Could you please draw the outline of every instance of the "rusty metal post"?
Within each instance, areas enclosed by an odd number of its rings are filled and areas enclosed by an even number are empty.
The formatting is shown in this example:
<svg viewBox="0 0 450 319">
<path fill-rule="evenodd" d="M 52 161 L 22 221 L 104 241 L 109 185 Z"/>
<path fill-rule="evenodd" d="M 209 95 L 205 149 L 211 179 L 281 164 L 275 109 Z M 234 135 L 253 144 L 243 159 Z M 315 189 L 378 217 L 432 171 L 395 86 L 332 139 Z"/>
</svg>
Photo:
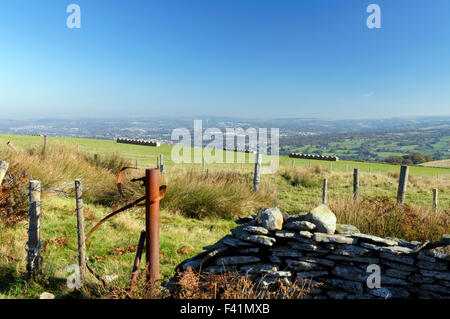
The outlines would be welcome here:
<svg viewBox="0 0 450 319">
<path fill-rule="evenodd" d="M 147 275 L 147 281 L 155 281 L 159 279 L 159 203 L 158 199 L 159 195 L 160 173 L 159 169 L 146 169 L 145 183 L 146 189 L 146 260 L 148 272 Z"/>
</svg>

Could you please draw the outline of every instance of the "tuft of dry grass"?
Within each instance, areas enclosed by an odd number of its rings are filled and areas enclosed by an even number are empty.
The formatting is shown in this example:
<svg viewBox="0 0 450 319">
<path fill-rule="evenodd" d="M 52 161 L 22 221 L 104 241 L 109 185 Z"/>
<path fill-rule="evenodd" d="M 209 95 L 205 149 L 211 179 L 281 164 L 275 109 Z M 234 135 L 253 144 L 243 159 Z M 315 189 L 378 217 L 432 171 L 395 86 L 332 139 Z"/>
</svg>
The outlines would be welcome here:
<svg viewBox="0 0 450 319">
<path fill-rule="evenodd" d="M 306 188 L 308 188 L 319 187 L 319 183 L 314 177 L 312 172 L 304 169 L 285 169 L 281 174 L 282 177 L 289 182 L 292 186 L 296 187 L 300 186 Z"/>
<path fill-rule="evenodd" d="M 329 203 L 330 208 L 336 215 L 339 223 L 350 224 L 355 225 L 361 232 L 382 237 L 395 237 L 408 240 L 418 240 L 422 241 L 429 240 L 438 240 L 444 233 L 448 232 L 450 225 L 450 209 L 445 209 L 436 211 L 418 206 L 413 207 L 406 204 L 398 205 L 392 200 L 386 197 L 380 196 L 373 197 L 364 197 L 359 199 L 356 203 L 350 198 L 335 198 Z"/>
<path fill-rule="evenodd" d="M 189 170 L 185 172 L 174 173 L 165 181 L 168 186 L 166 197 L 161 203 L 162 207 L 187 217 L 200 218 L 229 218 L 244 215 L 262 208 L 270 206 L 274 202 L 275 196 L 275 188 L 271 189 L 266 186 L 262 186 L 258 193 L 253 191 L 251 176 L 230 170 L 213 171 L 207 176 L 203 172 L 194 170 Z"/>
</svg>

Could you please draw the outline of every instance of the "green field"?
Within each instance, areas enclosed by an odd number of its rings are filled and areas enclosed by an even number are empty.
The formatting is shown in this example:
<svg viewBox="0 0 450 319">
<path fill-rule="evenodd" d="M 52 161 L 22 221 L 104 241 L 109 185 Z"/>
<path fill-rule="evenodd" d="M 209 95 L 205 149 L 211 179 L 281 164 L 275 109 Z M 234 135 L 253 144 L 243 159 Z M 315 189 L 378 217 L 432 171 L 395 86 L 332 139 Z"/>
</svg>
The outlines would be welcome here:
<svg viewBox="0 0 450 319">
<path fill-rule="evenodd" d="M 79 147 L 80 150 L 94 154 L 109 154 L 116 153 L 130 160 L 134 163 L 137 159 L 139 167 L 155 167 L 157 159 L 161 153 L 164 157 L 164 164 L 166 168 L 170 168 L 175 165 L 171 159 L 171 152 L 173 146 L 164 144 L 159 147 L 142 146 L 138 145 L 116 143 L 114 140 L 106 140 L 75 138 L 57 137 L 49 137 L 49 144 L 51 148 L 52 141 L 67 143 Z M 399 172 L 399 166 L 388 164 L 369 162 L 347 161 L 341 160 L 337 162 L 331 162 L 315 160 L 297 159 L 292 159 L 286 156 L 279 156 L 280 166 L 291 167 L 294 160 L 295 167 L 307 167 L 310 165 L 323 165 L 328 167 L 332 170 L 344 172 L 351 172 L 354 168 L 358 168 L 361 172 L 378 173 Z M 0 145 L 6 146 L 6 142 L 10 141 L 15 145 L 21 148 L 41 147 L 43 144 L 43 137 L 38 136 L 12 135 L 0 134 Z M 435 177 L 450 176 L 450 169 L 413 166 L 410 169 L 410 174 L 420 176 L 431 176 Z M 250 171 L 253 169 L 254 155 L 249 154 L 245 154 L 245 164 L 236 163 L 232 164 L 208 164 L 208 167 L 217 168 L 224 167 L 233 168 L 239 168 L 244 167 Z M 182 164 L 186 166 L 201 167 L 201 155 L 195 158 L 196 163 L 188 164 Z M 224 163 L 226 155 L 228 152 L 224 152 Z M 265 157 L 266 164 L 269 157 Z M 194 159 L 193 152 L 192 153 L 192 159 Z"/>
</svg>

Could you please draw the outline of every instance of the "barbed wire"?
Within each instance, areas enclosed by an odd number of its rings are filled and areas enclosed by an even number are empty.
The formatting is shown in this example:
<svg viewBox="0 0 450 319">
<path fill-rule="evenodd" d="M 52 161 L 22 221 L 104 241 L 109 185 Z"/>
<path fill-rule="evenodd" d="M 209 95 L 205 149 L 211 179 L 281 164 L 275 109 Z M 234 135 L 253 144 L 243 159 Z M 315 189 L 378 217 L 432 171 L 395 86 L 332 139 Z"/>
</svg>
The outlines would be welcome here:
<svg viewBox="0 0 450 319">
<path fill-rule="evenodd" d="M 20 172 L 13 174 L 8 171 L 5 177 L 5 185 L 10 185 L 15 183 L 22 186 L 25 194 L 29 197 L 29 185 L 23 182 L 23 178 L 31 180 L 30 181 L 35 179 L 31 175 L 25 172 Z M 57 196 L 70 196 L 74 194 L 70 191 L 66 191 L 70 188 L 74 187 L 74 182 L 66 182 L 61 185 L 57 186 L 51 183 L 41 182 L 39 189 L 41 191 L 49 191 L 53 192 Z M 84 191 L 88 191 L 90 188 L 84 188 Z M 38 190 L 38 188 L 31 190 Z"/>
</svg>

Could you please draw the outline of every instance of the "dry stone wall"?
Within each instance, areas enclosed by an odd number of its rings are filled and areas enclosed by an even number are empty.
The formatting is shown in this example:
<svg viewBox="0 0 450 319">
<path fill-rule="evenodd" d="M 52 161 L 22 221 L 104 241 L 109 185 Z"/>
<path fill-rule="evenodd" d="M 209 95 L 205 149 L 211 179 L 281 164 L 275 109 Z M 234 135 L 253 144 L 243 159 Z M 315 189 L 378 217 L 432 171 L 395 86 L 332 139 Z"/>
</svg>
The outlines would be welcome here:
<svg viewBox="0 0 450 319">
<path fill-rule="evenodd" d="M 384 298 L 450 298 L 450 235 L 444 235 L 439 242 L 410 242 L 395 238 L 382 238 L 361 233 L 353 225 L 336 224 L 336 218 L 326 205 L 321 205 L 308 213 L 292 216 L 282 213 L 276 208 L 263 209 L 256 215 L 237 220 L 238 225 L 231 233 L 212 245 L 204 247 L 204 252 L 183 262 L 177 267 L 177 271 L 184 271 L 190 267 L 203 273 L 220 273 L 232 271 L 258 282 L 262 288 L 270 289 L 279 279 L 287 283 L 309 278 L 314 283 L 322 283 L 321 287 L 315 288 L 307 298 L 332 298 L 336 299 L 353 298 L 361 299 Z M 380 287 L 374 287 L 376 272 L 378 266 L 380 271 Z"/>
</svg>

